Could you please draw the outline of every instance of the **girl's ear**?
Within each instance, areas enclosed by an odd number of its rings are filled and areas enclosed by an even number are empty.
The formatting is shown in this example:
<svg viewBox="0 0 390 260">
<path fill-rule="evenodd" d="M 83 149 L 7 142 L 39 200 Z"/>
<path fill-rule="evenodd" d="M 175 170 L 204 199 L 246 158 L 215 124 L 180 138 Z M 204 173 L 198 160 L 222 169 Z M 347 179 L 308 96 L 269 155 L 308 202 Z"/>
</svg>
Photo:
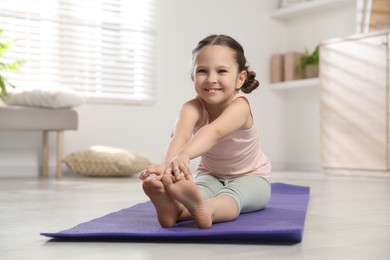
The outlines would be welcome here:
<svg viewBox="0 0 390 260">
<path fill-rule="evenodd" d="M 244 70 L 243 71 L 242 70 L 238 76 L 237 81 L 237 90 L 239 90 L 241 88 L 245 81 L 247 77 L 247 72 L 248 71 Z"/>
<path fill-rule="evenodd" d="M 191 72 L 190 77 L 191 75 L 191 80 L 194 81 L 195 77 L 195 65 L 192 65 Z"/>
</svg>

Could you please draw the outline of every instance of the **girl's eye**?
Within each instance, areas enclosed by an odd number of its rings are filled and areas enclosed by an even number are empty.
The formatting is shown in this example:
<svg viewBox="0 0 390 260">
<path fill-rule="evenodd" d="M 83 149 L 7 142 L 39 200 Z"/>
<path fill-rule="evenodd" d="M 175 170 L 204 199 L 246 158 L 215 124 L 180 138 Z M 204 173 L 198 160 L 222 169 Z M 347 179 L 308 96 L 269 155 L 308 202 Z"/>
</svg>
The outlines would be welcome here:
<svg viewBox="0 0 390 260">
<path fill-rule="evenodd" d="M 200 69 L 195 72 L 199 73 L 206 73 L 206 70 L 202 69 Z"/>
</svg>

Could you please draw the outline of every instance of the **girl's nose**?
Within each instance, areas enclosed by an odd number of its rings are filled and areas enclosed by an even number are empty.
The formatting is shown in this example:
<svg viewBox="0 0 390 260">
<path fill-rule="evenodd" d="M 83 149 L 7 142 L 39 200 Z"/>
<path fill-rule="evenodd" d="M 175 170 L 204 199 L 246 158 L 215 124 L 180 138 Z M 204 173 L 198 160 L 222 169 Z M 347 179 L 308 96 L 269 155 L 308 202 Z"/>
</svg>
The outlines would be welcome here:
<svg viewBox="0 0 390 260">
<path fill-rule="evenodd" d="M 212 73 L 212 72 L 208 74 L 208 78 L 207 79 L 208 83 L 214 84 L 217 83 L 217 77 L 216 73 Z"/>
</svg>

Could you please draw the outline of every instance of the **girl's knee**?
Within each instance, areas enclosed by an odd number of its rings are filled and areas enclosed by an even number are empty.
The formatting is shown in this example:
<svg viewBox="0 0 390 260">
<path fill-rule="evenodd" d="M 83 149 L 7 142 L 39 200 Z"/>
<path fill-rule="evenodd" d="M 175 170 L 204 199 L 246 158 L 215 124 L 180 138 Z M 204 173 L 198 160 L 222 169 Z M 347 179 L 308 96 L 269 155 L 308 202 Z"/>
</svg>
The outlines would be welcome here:
<svg viewBox="0 0 390 260">
<path fill-rule="evenodd" d="M 196 184 L 197 187 L 204 197 L 205 199 L 209 199 L 214 197 L 216 196 L 218 192 L 223 186 L 218 179 L 213 176 L 209 175 L 200 175 L 202 176 L 197 176 L 195 180 Z"/>
<path fill-rule="evenodd" d="M 265 208 L 269 201 L 271 192 L 271 186 L 269 182 L 261 177 L 255 176 L 245 176 L 236 179 L 232 181 L 227 185 L 225 191 L 233 196 L 237 202 L 239 206 L 242 213 L 247 212 L 257 211 Z"/>
</svg>

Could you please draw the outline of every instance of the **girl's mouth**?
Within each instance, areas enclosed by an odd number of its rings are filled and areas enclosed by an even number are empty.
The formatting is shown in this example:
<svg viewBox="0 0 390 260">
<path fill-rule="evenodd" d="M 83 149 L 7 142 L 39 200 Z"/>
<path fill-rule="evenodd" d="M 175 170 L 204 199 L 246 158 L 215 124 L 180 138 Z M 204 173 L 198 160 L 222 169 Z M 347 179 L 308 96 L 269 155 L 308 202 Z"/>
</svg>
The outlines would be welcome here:
<svg viewBox="0 0 390 260">
<path fill-rule="evenodd" d="M 205 88 L 204 90 L 207 92 L 211 93 L 215 93 L 215 92 L 223 90 L 220 88 Z"/>
</svg>

